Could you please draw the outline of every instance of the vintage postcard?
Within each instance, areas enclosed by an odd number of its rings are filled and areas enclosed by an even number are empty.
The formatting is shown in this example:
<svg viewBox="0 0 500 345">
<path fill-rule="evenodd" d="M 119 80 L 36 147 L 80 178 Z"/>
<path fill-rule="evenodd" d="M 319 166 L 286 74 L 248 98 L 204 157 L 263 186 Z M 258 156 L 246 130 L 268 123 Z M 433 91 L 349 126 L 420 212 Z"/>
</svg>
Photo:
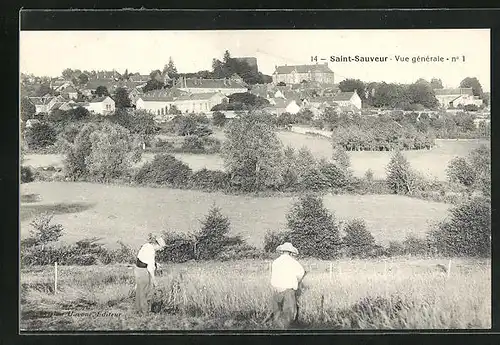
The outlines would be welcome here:
<svg viewBox="0 0 500 345">
<path fill-rule="evenodd" d="M 490 29 L 367 30 L 288 30 L 20 31 L 20 319 L 20 331 L 80 331 L 336 330 L 491 329 L 491 284 Z"/>
</svg>

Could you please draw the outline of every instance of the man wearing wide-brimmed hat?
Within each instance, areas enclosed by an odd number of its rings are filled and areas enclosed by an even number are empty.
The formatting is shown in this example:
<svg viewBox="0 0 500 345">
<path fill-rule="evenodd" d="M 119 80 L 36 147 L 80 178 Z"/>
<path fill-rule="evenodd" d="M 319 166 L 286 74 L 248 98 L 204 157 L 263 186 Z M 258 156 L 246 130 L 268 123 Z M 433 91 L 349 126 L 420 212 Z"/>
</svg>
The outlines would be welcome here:
<svg viewBox="0 0 500 345">
<path fill-rule="evenodd" d="M 296 320 L 297 314 L 297 292 L 300 283 L 305 275 L 305 271 L 301 264 L 294 258 L 298 254 L 298 250 L 290 243 L 286 242 L 276 248 L 276 251 L 282 254 L 272 263 L 271 284 L 274 290 L 273 301 L 273 314 L 276 325 L 283 328 L 287 328 Z"/>
<path fill-rule="evenodd" d="M 143 245 L 140 249 L 137 256 L 136 266 L 134 269 L 134 273 L 136 282 L 135 293 L 135 304 L 136 308 L 139 312 L 146 313 L 148 310 L 148 300 L 151 296 L 153 288 L 157 285 L 155 274 L 156 265 L 155 258 L 156 251 L 163 249 L 165 246 L 165 242 L 162 237 L 157 237 L 153 240 Z"/>
</svg>

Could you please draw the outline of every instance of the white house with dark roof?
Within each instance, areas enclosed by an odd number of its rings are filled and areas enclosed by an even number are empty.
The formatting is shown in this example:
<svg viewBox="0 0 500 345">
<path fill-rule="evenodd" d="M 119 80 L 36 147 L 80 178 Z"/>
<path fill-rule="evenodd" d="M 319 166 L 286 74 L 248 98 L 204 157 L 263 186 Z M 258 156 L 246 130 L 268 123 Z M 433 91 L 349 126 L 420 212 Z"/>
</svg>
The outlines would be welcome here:
<svg viewBox="0 0 500 345">
<path fill-rule="evenodd" d="M 362 109 L 362 101 L 358 94 L 356 90 L 352 92 L 340 92 L 336 94 L 333 98 L 333 101 L 341 107 L 350 108 L 353 106 L 358 110 Z"/>
<path fill-rule="evenodd" d="M 91 112 L 97 114 L 103 115 L 107 115 L 112 114 L 115 110 L 115 102 L 111 97 L 107 96 L 101 96 L 103 97 L 98 97 L 91 100 L 91 101 L 87 103 L 89 104 L 81 105 L 86 108 Z"/>
<path fill-rule="evenodd" d="M 478 106 L 482 106 L 483 102 L 478 96 L 474 96 L 473 93 L 472 88 L 450 88 L 446 89 L 434 89 L 436 98 L 441 106 L 445 108 L 455 108 L 462 104 L 462 106 L 472 104 Z"/>
<path fill-rule="evenodd" d="M 201 93 L 220 93 L 226 96 L 236 93 L 243 93 L 248 92 L 248 86 L 239 78 L 210 79 L 192 78 L 188 78 L 182 77 L 176 82 L 175 86 L 181 90 L 194 94 Z"/>
<path fill-rule="evenodd" d="M 334 84 L 334 72 L 329 68 L 326 62 L 324 64 L 302 65 L 292 65 L 276 66 L 273 75 L 273 83 L 276 84 L 283 82 L 286 84 L 299 84 L 303 81 L 314 82 L 318 82 L 324 84 Z"/>
<path fill-rule="evenodd" d="M 228 99 L 224 94 L 217 92 L 200 93 L 188 94 L 179 89 L 175 92 L 171 92 L 164 90 L 160 90 L 140 95 L 136 103 L 136 108 L 145 110 L 157 116 L 161 116 L 165 119 L 171 118 L 175 115 L 169 114 L 172 106 L 174 106 L 180 111 L 184 113 L 209 113 L 214 106 L 228 100 Z"/>
</svg>

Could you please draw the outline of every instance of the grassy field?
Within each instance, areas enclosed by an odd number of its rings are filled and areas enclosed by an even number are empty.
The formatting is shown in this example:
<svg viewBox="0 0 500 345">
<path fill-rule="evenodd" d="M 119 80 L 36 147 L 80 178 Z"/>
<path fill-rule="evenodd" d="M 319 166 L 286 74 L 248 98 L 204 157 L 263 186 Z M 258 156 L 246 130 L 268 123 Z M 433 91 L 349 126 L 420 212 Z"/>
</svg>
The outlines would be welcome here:
<svg viewBox="0 0 500 345">
<path fill-rule="evenodd" d="M 21 195 L 33 196 L 20 201 L 21 236 L 29 235 L 30 223 L 34 216 L 43 212 L 51 212 L 55 214 L 53 222 L 63 224 L 65 232 L 61 240 L 65 242 L 74 242 L 81 239 L 95 236 L 103 238 L 103 242 L 109 245 L 115 245 L 118 240 L 133 246 L 140 245 L 149 232 L 157 232 L 165 230 L 174 230 L 182 232 L 196 231 L 200 228 L 199 220 L 204 218 L 212 204 L 216 203 L 230 220 L 233 234 L 239 234 L 251 244 L 260 247 L 267 230 L 283 230 L 286 225 L 285 215 L 296 199 L 291 197 L 273 197 L 233 196 L 217 193 L 159 188 L 132 187 L 86 183 L 52 182 L 34 182 L 20 185 Z M 378 243 L 385 244 L 391 240 L 401 241 L 408 234 L 422 237 L 429 228 L 429 224 L 443 219 L 451 205 L 395 195 L 325 195 L 324 205 L 335 214 L 338 219 L 349 219 L 357 217 L 363 218 Z"/>
<path fill-rule="evenodd" d="M 482 140 L 436 140 L 437 146 L 431 150 L 406 151 L 405 154 L 412 166 L 417 170 L 431 178 L 446 180 L 446 168 L 450 160 L 456 156 L 464 156 L 482 144 L 490 145 L 490 141 Z M 385 169 L 391 156 L 391 152 L 350 152 L 352 170 L 356 176 L 362 177 L 368 168 L 373 170 L 375 179 L 384 179 L 386 175 Z M 304 146 L 310 149 L 316 157 L 330 158 L 332 154 L 331 142 L 326 138 L 313 136 L 290 132 L 278 132 L 278 136 L 284 145 L 289 145 L 298 149 Z M 185 162 L 194 170 L 205 168 L 213 170 L 224 170 L 224 160 L 218 155 L 187 154 L 181 153 L 174 156 Z M 62 156 L 55 154 L 30 154 L 25 156 L 25 165 L 30 165 L 34 167 L 44 167 L 49 166 L 62 167 Z M 146 152 L 137 166 L 141 165 L 145 162 L 152 160 L 154 154 Z M 224 135 L 219 131 L 214 135 L 223 141 Z"/>
<path fill-rule="evenodd" d="M 166 272 L 158 278 L 159 286 L 154 300 L 164 302 L 161 311 L 142 318 L 134 312 L 132 292 L 134 282 L 132 270 L 123 265 L 78 267 L 59 266 L 58 291 L 55 295 L 53 267 L 35 267 L 22 270 L 20 290 L 21 304 L 20 330 L 150 330 L 269 329 L 273 326 L 262 322 L 270 310 L 269 261 L 244 261 L 195 263 L 164 265 Z M 329 263 L 315 260 L 301 260 L 309 272 L 304 281 L 306 288 L 299 298 L 299 328 L 318 329 L 412 329 L 491 328 L 491 298 L 490 261 L 454 260 L 449 276 L 438 269 L 437 264 L 447 265 L 447 260 L 433 259 L 395 258 L 388 261 L 374 261 L 346 260 L 333 262 L 333 271 L 329 273 Z M 322 295 L 325 301 L 321 307 Z"/>
</svg>

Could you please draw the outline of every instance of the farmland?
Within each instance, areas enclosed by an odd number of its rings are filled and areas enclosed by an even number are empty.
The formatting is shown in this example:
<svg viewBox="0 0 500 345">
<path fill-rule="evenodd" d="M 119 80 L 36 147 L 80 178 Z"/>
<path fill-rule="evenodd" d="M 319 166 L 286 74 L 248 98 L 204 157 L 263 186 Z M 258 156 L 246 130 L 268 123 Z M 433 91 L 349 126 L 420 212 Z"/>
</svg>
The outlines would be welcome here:
<svg viewBox="0 0 500 345">
<path fill-rule="evenodd" d="M 260 247 L 267 230 L 282 230 L 286 225 L 285 216 L 295 199 L 291 197 L 272 197 L 238 196 L 163 188 L 134 187 L 85 183 L 45 182 L 34 182 L 21 185 L 21 195 L 39 195 L 39 202 L 21 203 L 20 216 L 22 237 L 29 233 L 29 224 L 35 215 L 45 212 L 51 212 L 55 214 L 53 221 L 64 225 L 65 233 L 61 240 L 71 242 L 95 236 L 102 237 L 104 243 L 111 245 L 120 240 L 129 245 L 139 246 L 151 231 L 174 230 L 187 233 L 198 229 L 200 225 L 198 220 L 204 217 L 213 203 L 217 204 L 230 219 L 233 233 L 239 234 L 251 244 Z M 442 203 L 432 202 L 396 195 L 325 195 L 324 200 L 325 207 L 335 212 L 337 218 L 342 219 L 363 218 L 377 241 L 384 245 L 391 240 L 401 240 L 409 233 L 421 238 L 429 228 L 429 224 L 443 219 L 450 205 Z"/>
<path fill-rule="evenodd" d="M 131 294 L 134 282 L 132 270 L 123 265 L 82 267 L 59 267 L 58 293 L 54 295 L 54 278 L 53 267 L 32 267 L 21 271 L 21 330 L 166 330 L 179 329 L 196 330 L 219 329 L 266 329 L 270 327 L 261 322 L 270 310 L 269 261 L 243 261 L 172 264 L 166 267 L 166 273 L 158 278 L 158 297 L 164 304 L 161 312 L 142 317 L 134 313 Z M 299 327 L 311 329 L 412 329 L 491 328 L 491 299 L 490 262 L 479 260 L 454 260 L 449 276 L 438 269 L 437 264 L 447 264 L 448 260 L 441 259 L 418 259 L 394 258 L 385 262 L 381 260 L 335 260 L 331 274 L 328 262 L 310 259 L 302 260 L 309 273 L 304 282 L 306 287 L 299 299 Z M 324 296 L 324 303 L 321 307 L 321 296 Z"/>
<path fill-rule="evenodd" d="M 441 181 L 446 179 L 446 168 L 449 161 L 456 156 L 465 156 L 472 150 L 483 144 L 490 145 L 489 141 L 485 140 L 436 140 L 436 147 L 430 150 L 406 151 L 404 153 L 411 165 L 418 171 L 431 178 L 436 178 Z M 371 169 L 374 173 L 374 179 L 385 179 L 385 168 L 390 159 L 391 152 L 379 152 L 359 151 L 349 153 L 351 160 L 351 166 L 355 176 L 362 177 L 367 170 Z M 318 158 L 330 158 L 332 154 L 331 142 L 326 138 L 290 132 L 280 131 L 278 136 L 284 145 L 288 145 L 298 149 L 305 146 Z M 190 154 L 175 154 L 175 156 L 185 162 L 194 170 L 205 168 L 213 170 L 220 170 L 224 169 L 223 159 L 218 155 Z M 27 154 L 25 164 L 35 167 L 45 167 L 49 166 L 62 167 L 62 156 L 57 154 Z M 140 166 L 154 157 L 153 153 L 145 153 L 137 166 Z M 216 131 L 215 138 L 224 139 L 223 133 Z"/>
</svg>

